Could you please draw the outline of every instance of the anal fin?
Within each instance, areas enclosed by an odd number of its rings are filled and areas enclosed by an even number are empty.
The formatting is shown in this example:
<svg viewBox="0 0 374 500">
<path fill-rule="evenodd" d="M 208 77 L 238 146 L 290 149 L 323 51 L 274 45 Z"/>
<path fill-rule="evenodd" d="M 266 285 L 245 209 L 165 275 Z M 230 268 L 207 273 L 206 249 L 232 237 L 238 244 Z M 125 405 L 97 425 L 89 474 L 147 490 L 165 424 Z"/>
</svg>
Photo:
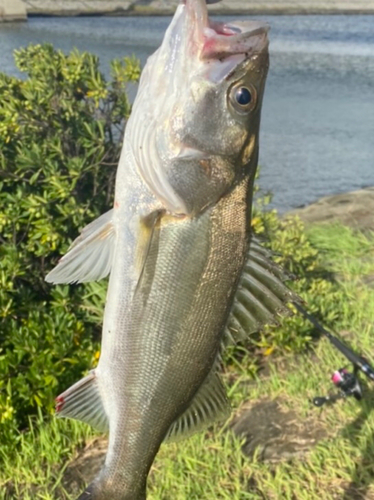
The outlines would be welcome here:
<svg viewBox="0 0 374 500">
<path fill-rule="evenodd" d="M 112 221 L 113 217 L 113 209 L 94 221 L 83 229 L 80 236 L 74 241 L 67 254 L 63 256 L 56 267 L 46 276 L 45 281 L 56 284 L 69 283 L 80 283 L 99 280 L 105 277 L 110 273 L 114 254 L 115 240 L 115 229 Z"/>
<path fill-rule="evenodd" d="M 56 398 L 56 415 L 59 417 L 65 417 L 81 421 L 90 425 L 102 432 L 107 432 L 109 429 L 108 419 L 104 409 L 98 388 L 94 369 L 85 377 L 76 383 Z"/>
<path fill-rule="evenodd" d="M 167 441 L 176 441 L 190 436 L 195 433 L 200 431 L 217 421 L 222 421 L 228 418 L 230 414 L 230 406 L 225 389 L 215 366 L 214 368 L 196 394 L 189 407 L 172 425 L 169 430 L 165 439 Z"/>
</svg>

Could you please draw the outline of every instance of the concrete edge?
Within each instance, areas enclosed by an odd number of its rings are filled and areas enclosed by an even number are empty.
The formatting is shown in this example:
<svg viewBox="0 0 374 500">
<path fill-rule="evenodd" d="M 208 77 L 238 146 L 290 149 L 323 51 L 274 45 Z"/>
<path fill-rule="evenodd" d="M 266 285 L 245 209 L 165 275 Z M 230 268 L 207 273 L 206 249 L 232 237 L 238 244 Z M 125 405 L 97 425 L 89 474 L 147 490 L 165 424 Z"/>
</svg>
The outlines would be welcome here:
<svg viewBox="0 0 374 500">
<path fill-rule="evenodd" d="M 20 0 L 0 0 L 0 22 L 6 22 L 23 21 L 27 20 L 27 15 L 26 6 L 24 2 Z"/>
<path fill-rule="evenodd" d="M 327 6 L 322 8 L 320 7 L 307 6 L 302 8 L 298 7 L 280 6 L 278 7 L 262 5 L 256 5 L 249 7 L 232 9 L 216 7 L 210 11 L 214 15 L 345 15 L 374 15 L 374 4 L 364 8 L 356 6 L 353 4 L 342 9 L 335 8 Z M 88 5 L 86 9 L 80 8 L 71 10 L 59 9 L 41 9 L 29 7 L 27 10 L 29 16 L 53 17 L 84 16 L 170 16 L 174 14 L 175 8 L 160 9 L 151 8 L 147 6 L 132 5 L 126 8 L 90 9 Z"/>
</svg>

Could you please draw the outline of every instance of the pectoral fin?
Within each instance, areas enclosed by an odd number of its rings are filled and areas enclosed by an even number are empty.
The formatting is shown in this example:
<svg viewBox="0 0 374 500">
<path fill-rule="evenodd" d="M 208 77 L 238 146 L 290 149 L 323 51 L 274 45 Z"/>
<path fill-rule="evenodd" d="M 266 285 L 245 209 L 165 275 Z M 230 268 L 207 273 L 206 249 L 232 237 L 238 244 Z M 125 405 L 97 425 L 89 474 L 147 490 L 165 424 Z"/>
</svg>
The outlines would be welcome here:
<svg viewBox="0 0 374 500">
<path fill-rule="evenodd" d="M 142 219 L 139 225 L 139 232 L 136 255 L 137 255 L 136 265 L 139 275 L 136 292 L 140 289 L 146 278 L 147 261 L 149 269 L 153 267 L 149 261 L 150 254 L 152 249 L 152 245 L 157 248 L 157 243 L 159 231 L 159 224 L 162 213 L 163 212 L 155 211 L 148 216 Z"/>
<path fill-rule="evenodd" d="M 60 260 L 58 264 L 46 277 L 46 281 L 54 284 L 71 283 L 81 283 L 91 281 L 99 280 L 105 277 L 110 273 L 114 254 L 115 240 L 115 229 L 112 221 L 113 217 L 113 210 L 111 210 L 87 226 L 83 229 L 80 236 L 74 241 L 67 254 Z"/>
<path fill-rule="evenodd" d="M 226 344 L 243 340 L 247 337 L 267 324 L 277 322 L 278 316 L 291 314 L 291 310 L 287 307 L 287 303 L 300 300 L 296 294 L 287 287 L 284 282 L 290 278 L 281 268 L 271 261 L 270 252 L 262 247 L 254 237 L 251 242 L 247 262 L 241 277 L 226 330 Z"/>
</svg>

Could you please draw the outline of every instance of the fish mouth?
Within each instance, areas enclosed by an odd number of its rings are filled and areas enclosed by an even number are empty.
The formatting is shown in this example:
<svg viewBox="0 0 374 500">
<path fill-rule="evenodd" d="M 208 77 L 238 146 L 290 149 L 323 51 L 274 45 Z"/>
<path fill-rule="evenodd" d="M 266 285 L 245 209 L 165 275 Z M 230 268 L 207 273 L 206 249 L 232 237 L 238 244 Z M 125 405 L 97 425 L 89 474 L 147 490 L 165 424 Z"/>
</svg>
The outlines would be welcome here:
<svg viewBox="0 0 374 500">
<path fill-rule="evenodd" d="M 186 21 L 190 37 L 190 55 L 195 55 L 201 60 L 205 61 L 210 60 L 222 60 L 233 56 L 242 55 L 247 58 L 255 54 L 259 54 L 268 49 L 268 36 L 269 26 L 265 23 L 259 21 L 219 22 L 214 21 L 209 18 L 207 4 L 207 0 L 183 0 L 183 7 L 185 11 Z"/>
</svg>

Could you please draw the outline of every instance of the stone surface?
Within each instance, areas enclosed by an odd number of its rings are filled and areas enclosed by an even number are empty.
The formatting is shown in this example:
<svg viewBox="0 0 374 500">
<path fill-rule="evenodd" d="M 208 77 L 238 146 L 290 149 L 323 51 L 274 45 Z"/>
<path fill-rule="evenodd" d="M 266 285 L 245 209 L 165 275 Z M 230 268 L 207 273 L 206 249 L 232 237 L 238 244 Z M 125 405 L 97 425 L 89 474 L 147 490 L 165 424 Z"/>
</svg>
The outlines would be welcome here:
<svg viewBox="0 0 374 500">
<path fill-rule="evenodd" d="M 24 2 L 20 0 L 0 0 L 0 21 L 9 21 L 26 20 L 27 18 L 26 6 Z"/>
<path fill-rule="evenodd" d="M 93 14 L 124 15 L 151 15 L 172 14 L 180 0 L 57 0 L 24 0 L 28 13 L 34 15 L 88 15 Z M 294 14 L 363 13 L 374 13 L 374 0 L 260 0 L 224 0 L 210 7 L 211 11 L 220 14 Z M 10 3 L 20 2 L 20 0 L 4 0 Z"/>
<path fill-rule="evenodd" d="M 291 211 L 286 215 L 298 215 L 305 223 L 324 222 L 339 222 L 354 228 L 362 230 L 374 230 L 374 187 L 368 188 L 352 192 L 325 197 L 310 205 L 302 208 Z"/>
</svg>

